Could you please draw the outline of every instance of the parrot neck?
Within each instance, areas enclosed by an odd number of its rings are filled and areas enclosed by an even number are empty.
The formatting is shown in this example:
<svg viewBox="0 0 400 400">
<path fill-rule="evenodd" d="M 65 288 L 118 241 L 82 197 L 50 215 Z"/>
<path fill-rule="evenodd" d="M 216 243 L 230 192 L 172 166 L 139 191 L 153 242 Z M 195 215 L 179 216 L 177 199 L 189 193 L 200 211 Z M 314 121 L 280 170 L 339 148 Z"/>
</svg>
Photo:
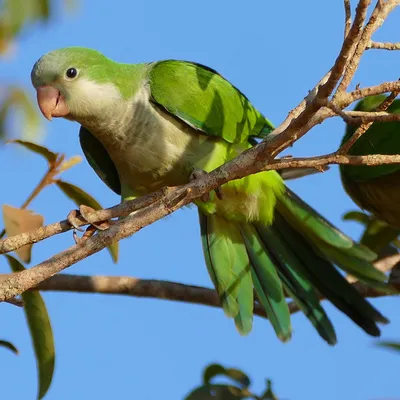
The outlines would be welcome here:
<svg viewBox="0 0 400 400">
<path fill-rule="evenodd" d="M 119 95 L 117 89 L 113 87 L 106 96 L 100 96 L 105 98 L 104 102 L 98 100 L 96 107 L 96 111 L 93 115 L 73 118 L 87 129 L 101 141 L 104 146 L 122 149 L 136 140 L 140 140 L 141 134 L 145 132 L 142 125 L 147 123 L 150 117 L 148 109 L 149 107 L 149 90 L 145 82 L 143 84 L 132 97 L 126 100 Z M 131 134 L 135 131 L 135 135 Z"/>
<path fill-rule="evenodd" d="M 106 141 L 111 143 L 124 141 L 123 140 L 132 126 L 134 119 L 140 120 L 144 104 L 148 105 L 149 93 L 146 82 L 146 78 L 147 64 L 118 64 L 112 76 L 107 76 L 107 80 L 102 81 L 102 79 L 90 76 L 89 79 L 82 80 L 77 90 L 80 93 L 74 93 L 69 104 L 72 111 L 70 117 L 79 123 L 91 132 L 103 142 Z"/>
</svg>

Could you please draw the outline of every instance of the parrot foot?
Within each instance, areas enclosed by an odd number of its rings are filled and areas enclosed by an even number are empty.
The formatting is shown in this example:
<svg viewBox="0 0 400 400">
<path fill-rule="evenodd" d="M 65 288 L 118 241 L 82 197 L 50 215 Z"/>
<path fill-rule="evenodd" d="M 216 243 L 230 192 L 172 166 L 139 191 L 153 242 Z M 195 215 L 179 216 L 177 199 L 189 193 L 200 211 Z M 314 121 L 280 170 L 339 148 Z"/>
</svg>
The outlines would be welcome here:
<svg viewBox="0 0 400 400">
<path fill-rule="evenodd" d="M 81 238 L 78 236 L 75 229 L 74 229 L 73 233 L 73 237 L 76 244 L 79 244 L 86 240 L 92 236 L 93 236 L 97 229 L 95 226 L 91 225 L 85 230 L 85 231 Z"/>
<path fill-rule="evenodd" d="M 171 191 L 173 191 L 174 187 L 168 187 L 166 186 L 161 189 L 163 193 L 164 197 L 163 201 L 167 209 L 171 210 L 188 195 L 188 189 L 185 190 L 172 197 L 171 195 Z"/>
<path fill-rule="evenodd" d="M 195 169 L 189 177 L 190 181 L 194 181 L 195 180 L 204 177 L 207 173 L 206 171 L 198 169 Z M 223 200 L 224 196 L 221 188 L 219 187 L 214 190 L 214 191 L 216 195 L 219 200 Z M 210 201 L 210 193 L 207 193 L 200 197 L 200 199 L 204 202 L 206 202 Z"/>
<path fill-rule="evenodd" d="M 91 207 L 85 205 L 81 205 L 78 210 L 73 210 L 68 214 L 67 219 L 69 223 L 74 229 L 74 240 L 77 244 L 86 239 L 92 236 L 98 230 L 104 230 L 109 228 L 112 222 L 113 221 L 103 221 L 96 223 L 89 223 L 87 218 L 89 213 L 97 211 Z M 86 222 L 90 226 L 85 230 L 79 226 Z M 83 236 L 80 239 L 76 233 L 76 230 L 84 232 Z"/>
</svg>

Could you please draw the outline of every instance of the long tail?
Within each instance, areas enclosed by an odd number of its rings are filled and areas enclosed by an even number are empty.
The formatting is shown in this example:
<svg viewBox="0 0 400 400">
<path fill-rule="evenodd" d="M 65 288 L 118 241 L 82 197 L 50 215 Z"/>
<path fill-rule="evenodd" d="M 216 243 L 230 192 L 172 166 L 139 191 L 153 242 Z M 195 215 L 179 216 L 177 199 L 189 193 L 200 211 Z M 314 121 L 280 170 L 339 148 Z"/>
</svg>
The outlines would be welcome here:
<svg viewBox="0 0 400 400">
<path fill-rule="evenodd" d="M 215 214 L 206 216 L 200 212 L 201 233 L 204 253 L 209 273 L 220 297 L 225 314 L 235 319 L 236 326 L 241 334 L 248 334 L 252 328 L 254 291 L 257 300 L 264 309 L 279 339 L 286 341 L 291 338 L 291 325 L 288 304 L 285 298 L 285 292 L 292 298 L 317 330 L 321 337 L 331 345 L 335 344 L 337 340 L 334 328 L 319 301 L 319 296 L 326 298 L 371 336 L 380 336 L 380 331 L 377 324 L 390 322 L 366 300 L 359 293 L 343 276 L 333 264 L 372 286 L 382 289 L 387 288 L 385 284 L 386 276 L 374 268 L 371 262 L 377 256 L 366 247 L 359 245 L 332 225 L 287 188 L 286 195 L 278 201 L 272 226 L 264 226 L 259 223 L 240 223 L 229 221 Z"/>
</svg>

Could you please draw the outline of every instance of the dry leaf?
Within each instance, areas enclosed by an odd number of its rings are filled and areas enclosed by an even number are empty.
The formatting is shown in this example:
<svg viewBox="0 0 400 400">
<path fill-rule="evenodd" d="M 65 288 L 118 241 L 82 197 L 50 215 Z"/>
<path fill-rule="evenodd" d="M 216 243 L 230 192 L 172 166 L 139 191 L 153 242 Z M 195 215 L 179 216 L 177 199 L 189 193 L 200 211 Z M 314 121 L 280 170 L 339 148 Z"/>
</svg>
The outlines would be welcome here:
<svg viewBox="0 0 400 400">
<path fill-rule="evenodd" d="M 59 173 L 63 172 L 77 164 L 81 162 L 82 161 L 82 157 L 77 155 L 70 158 L 62 163 L 59 168 Z"/>
<path fill-rule="evenodd" d="M 10 237 L 22 233 L 28 232 L 36 229 L 44 225 L 44 219 L 42 215 L 38 214 L 28 210 L 17 208 L 7 205 L 3 205 L 3 216 L 6 234 Z M 31 259 L 32 243 L 17 250 L 16 249 L 16 253 L 21 260 L 26 263 L 29 263 Z"/>
</svg>

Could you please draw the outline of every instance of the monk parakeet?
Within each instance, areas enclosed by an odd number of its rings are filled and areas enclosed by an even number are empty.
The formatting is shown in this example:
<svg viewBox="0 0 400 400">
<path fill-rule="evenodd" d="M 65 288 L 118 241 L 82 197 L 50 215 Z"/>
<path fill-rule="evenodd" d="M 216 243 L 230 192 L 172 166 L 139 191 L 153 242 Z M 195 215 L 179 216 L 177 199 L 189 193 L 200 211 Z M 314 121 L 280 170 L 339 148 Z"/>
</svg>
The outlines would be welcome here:
<svg viewBox="0 0 400 400">
<path fill-rule="evenodd" d="M 104 182 L 123 199 L 131 199 L 165 187 L 184 184 L 218 167 L 253 145 L 256 138 L 265 138 L 273 129 L 272 123 L 261 114 L 240 91 L 213 69 L 193 62 L 170 60 L 139 64 L 123 64 L 112 61 L 97 51 L 85 48 L 73 47 L 50 52 L 37 61 L 31 73 L 40 109 L 46 118 L 63 117 L 80 123 L 80 143 L 89 163 Z M 317 297 L 323 295 L 369 334 L 375 336 L 381 334 L 376 323 L 388 323 L 387 319 L 366 300 L 344 278 L 334 265 L 373 286 L 382 287 L 387 277 L 370 264 L 376 257 L 375 253 L 343 234 L 286 187 L 280 175 L 275 170 L 252 175 L 224 184 L 221 188 L 195 203 L 198 208 L 202 243 L 208 272 L 217 291 L 225 314 L 233 319 L 240 334 L 248 334 L 252 328 L 254 299 L 263 307 L 279 339 L 286 341 L 291 338 L 292 329 L 286 294 L 292 297 L 323 338 L 330 344 L 336 343 L 335 331 Z"/>
<path fill-rule="evenodd" d="M 370 237 L 370 243 L 364 242 L 376 251 L 380 251 L 389 242 L 397 237 L 400 231 L 400 164 L 391 164 L 390 165 L 368 166 L 341 165 L 340 170 L 342 181 L 345 189 L 355 203 L 363 209 L 370 212 L 381 221 L 376 221 L 375 227 L 370 227 L 377 230 L 377 234 Z M 400 122 L 375 122 L 354 144 L 350 149 L 349 154 L 356 155 L 386 154 L 391 155 L 400 154 L 400 144 L 397 139 L 400 132 Z M 369 96 L 358 102 L 354 110 L 359 111 L 372 111 L 385 100 L 385 95 Z M 359 126 L 353 125 L 347 125 L 342 144 L 350 138 Z M 400 113 L 400 100 L 395 100 L 387 111 L 391 113 Z"/>
</svg>

